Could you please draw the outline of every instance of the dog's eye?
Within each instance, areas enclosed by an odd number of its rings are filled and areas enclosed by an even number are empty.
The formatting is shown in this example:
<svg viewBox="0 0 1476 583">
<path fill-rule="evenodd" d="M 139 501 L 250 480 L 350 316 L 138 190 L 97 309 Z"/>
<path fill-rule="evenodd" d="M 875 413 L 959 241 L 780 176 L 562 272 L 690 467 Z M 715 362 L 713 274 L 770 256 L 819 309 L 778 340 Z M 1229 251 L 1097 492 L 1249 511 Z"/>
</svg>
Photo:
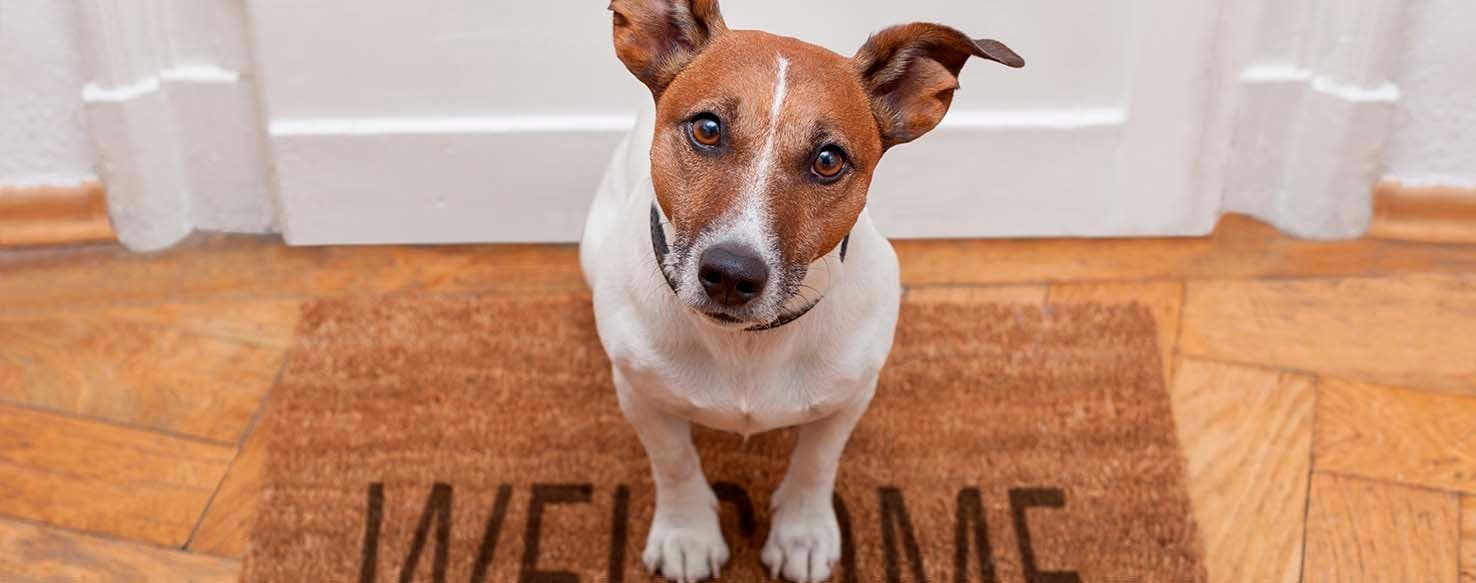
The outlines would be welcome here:
<svg viewBox="0 0 1476 583">
<path fill-rule="evenodd" d="M 827 146 L 819 151 L 813 160 L 811 170 L 822 179 L 833 179 L 840 175 L 845 168 L 846 160 L 842 151 L 833 146 Z"/>
<path fill-rule="evenodd" d="M 722 136 L 722 126 L 718 119 L 710 114 L 702 114 L 691 121 L 689 131 L 692 139 L 699 145 L 710 147 L 715 147 L 720 144 Z"/>
</svg>

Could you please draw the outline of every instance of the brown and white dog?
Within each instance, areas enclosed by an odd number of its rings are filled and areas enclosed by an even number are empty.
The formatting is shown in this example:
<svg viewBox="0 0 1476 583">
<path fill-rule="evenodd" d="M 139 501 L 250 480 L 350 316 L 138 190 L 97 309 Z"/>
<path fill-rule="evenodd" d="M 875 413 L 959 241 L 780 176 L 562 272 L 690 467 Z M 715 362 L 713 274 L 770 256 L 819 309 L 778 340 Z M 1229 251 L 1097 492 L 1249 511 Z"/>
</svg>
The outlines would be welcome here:
<svg viewBox="0 0 1476 583">
<path fill-rule="evenodd" d="M 893 27 L 874 35 L 850 58 L 795 39 L 726 28 L 716 0 L 614 0 L 615 53 L 655 97 L 655 106 L 617 151 L 587 219 L 580 262 L 593 292 L 599 335 L 610 358 L 620 405 L 649 454 L 656 491 L 656 507 L 642 559 L 647 568 L 673 581 L 697 581 L 717 576 L 730 555 L 719 527 L 716 501 L 690 437 L 690 422 L 745 435 L 798 424 L 800 435 L 786 474 L 772 498 L 773 520 L 761 558 L 771 572 L 801 583 L 826 580 L 841 552 L 838 522 L 831 503 L 837 466 L 846 440 L 870 401 L 891 345 L 901 290 L 896 255 L 865 212 L 870 180 L 885 150 L 920 137 L 938 124 L 950 105 L 960 70 L 972 56 L 1023 67 L 1021 58 L 998 41 L 972 39 L 946 26 L 919 23 Z"/>
</svg>

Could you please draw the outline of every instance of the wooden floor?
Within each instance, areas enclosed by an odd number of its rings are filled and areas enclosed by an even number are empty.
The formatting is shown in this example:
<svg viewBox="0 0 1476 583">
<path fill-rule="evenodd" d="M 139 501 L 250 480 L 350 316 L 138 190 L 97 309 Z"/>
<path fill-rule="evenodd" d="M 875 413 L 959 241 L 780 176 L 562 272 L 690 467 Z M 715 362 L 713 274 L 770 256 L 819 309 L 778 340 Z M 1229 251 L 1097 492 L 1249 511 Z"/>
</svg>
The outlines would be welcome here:
<svg viewBox="0 0 1476 583">
<path fill-rule="evenodd" d="M 1212 581 L 1443 582 L 1476 583 L 1476 247 L 1372 240 L 1337 243 L 1295 242 L 1245 218 L 1229 217 L 1212 238 L 1185 240 L 898 242 L 908 294 L 981 294 L 1017 302 L 1140 301 L 1157 314 L 1180 436 L 1188 457 L 1192 497 L 1205 538 Z M 572 246 L 288 248 L 263 237 L 203 237 L 161 255 L 132 255 L 112 247 L 0 252 L 0 581 L 232 581 L 239 566 L 255 496 L 264 436 L 252 430 L 290 343 L 299 304 L 313 297 L 434 290 L 528 293 L 583 289 Z"/>
</svg>

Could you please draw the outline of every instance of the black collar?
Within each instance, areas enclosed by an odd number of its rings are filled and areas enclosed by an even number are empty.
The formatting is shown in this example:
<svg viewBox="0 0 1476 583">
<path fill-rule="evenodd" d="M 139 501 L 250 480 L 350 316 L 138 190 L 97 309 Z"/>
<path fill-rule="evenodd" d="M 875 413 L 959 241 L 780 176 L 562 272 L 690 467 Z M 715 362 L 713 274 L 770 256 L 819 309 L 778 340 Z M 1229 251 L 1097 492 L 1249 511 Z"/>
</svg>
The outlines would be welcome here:
<svg viewBox="0 0 1476 583">
<path fill-rule="evenodd" d="M 673 293 L 677 293 L 677 286 L 671 275 L 667 274 L 663 267 L 669 251 L 669 247 L 662 224 L 662 216 L 657 205 L 654 201 L 651 206 L 650 217 L 650 226 L 652 245 L 656 266 Z M 775 329 L 795 321 L 807 313 L 820 302 L 819 298 L 815 302 L 801 310 L 782 315 L 770 323 L 754 325 L 743 330 L 753 332 Z M 839 251 L 839 260 L 844 263 L 848 249 L 850 233 L 840 242 Z"/>
</svg>

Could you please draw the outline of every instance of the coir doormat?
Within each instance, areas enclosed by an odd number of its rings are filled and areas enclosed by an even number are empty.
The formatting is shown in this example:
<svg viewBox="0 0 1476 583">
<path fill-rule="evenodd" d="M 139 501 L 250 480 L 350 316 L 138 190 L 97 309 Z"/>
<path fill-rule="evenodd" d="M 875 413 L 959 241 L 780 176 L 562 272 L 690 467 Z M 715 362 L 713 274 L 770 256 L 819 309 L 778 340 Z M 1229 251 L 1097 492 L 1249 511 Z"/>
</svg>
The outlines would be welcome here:
<svg viewBox="0 0 1476 583">
<path fill-rule="evenodd" d="M 587 299 L 423 296 L 325 301 L 309 306 L 267 419 L 271 436 L 263 497 L 244 574 L 247 583 L 423 581 L 554 583 L 651 581 L 639 562 L 654 498 L 644 452 L 619 412 Z M 893 352 L 871 407 L 843 456 L 836 499 L 846 551 L 832 582 L 1202 582 L 1205 577 L 1149 312 L 1138 306 L 1055 306 L 1048 308 L 964 303 L 904 305 Z M 767 532 L 769 496 L 783 472 L 795 433 L 784 431 L 749 438 L 699 430 L 696 435 L 707 475 L 714 483 L 732 556 L 721 581 L 768 581 L 758 555 Z"/>
</svg>

